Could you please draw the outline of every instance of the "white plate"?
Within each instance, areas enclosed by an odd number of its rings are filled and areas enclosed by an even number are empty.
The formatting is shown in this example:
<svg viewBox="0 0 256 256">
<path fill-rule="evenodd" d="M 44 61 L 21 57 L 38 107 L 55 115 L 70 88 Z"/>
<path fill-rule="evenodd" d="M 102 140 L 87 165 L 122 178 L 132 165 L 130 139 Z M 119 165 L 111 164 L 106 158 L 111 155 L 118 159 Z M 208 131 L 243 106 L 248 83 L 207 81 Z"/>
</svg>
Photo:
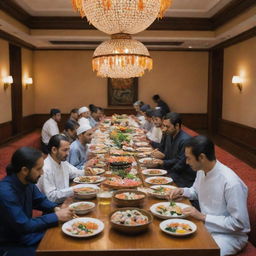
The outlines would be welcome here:
<svg viewBox="0 0 256 256">
<path fill-rule="evenodd" d="M 104 223 L 100 220 L 95 218 L 91 218 L 87 217 L 89 218 L 79 218 L 73 219 L 67 222 L 62 225 L 62 231 L 66 234 L 73 237 L 77 237 L 80 238 L 85 237 L 89 237 L 94 236 L 98 234 L 104 230 Z M 69 230 L 68 232 L 67 228 L 71 228 L 73 223 L 80 222 L 93 222 L 97 224 L 98 225 L 98 229 L 93 232 L 92 234 L 80 235 L 72 234 Z"/>
<path fill-rule="evenodd" d="M 173 179 L 169 177 L 162 176 L 158 177 L 160 176 L 152 176 L 154 177 L 149 177 L 145 179 L 145 182 L 149 183 L 147 184 L 156 185 L 165 185 L 170 183 L 174 180 Z M 154 182 L 155 178 L 157 180 L 165 179 L 166 181 L 166 182 L 161 184 L 159 183 Z"/>
<path fill-rule="evenodd" d="M 167 171 L 162 169 L 146 169 L 142 171 L 142 174 L 149 176 L 159 176 L 167 174 Z M 150 173 L 154 171 L 158 171 L 158 173 Z"/>
<path fill-rule="evenodd" d="M 150 207 L 150 212 L 151 210 L 152 214 L 158 217 L 163 219 L 178 218 L 183 218 L 187 216 L 183 214 L 181 215 L 174 214 L 170 215 L 165 215 L 161 214 L 156 210 L 158 206 L 163 205 L 166 207 L 170 205 L 170 202 L 163 202 L 154 204 Z M 186 204 L 180 203 L 176 203 L 176 205 L 183 209 L 189 207 L 191 206 Z"/>
<path fill-rule="evenodd" d="M 104 173 L 105 171 L 106 170 L 102 168 L 98 168 L 92 167 L 92 170 L 96 172 L 95 175 L 99 175 Z"/>
<path fill-rule="evenodd" d="M 83 177 L 93 177 L 98 178 L 94 181 L 90 181 L 86 182 L 80 181 L 80 177 L 73 178 L 75 179 L 73 181 L 76 183 L 90 184 L 99 183 L 105 180 L 105 177 L 97 176 L 80 176 Z"/>
<path fill-rule="evenodd" d="M 162 221 L 159 226 L 162 231 L 168 234 L 175 236 L 185 236 L 189 235 L 193 233 L 197 230 L 197 226 L 193 222 L 183 219 L 170 219 L 168 220 Z M 169 231 L 165 229 L 169 224 L 171 224 L 172 223 L 182 223 L 187 224 L 191 227 L 192 231 L 188 233 L 176 233 Z"/>
<path fill-rule="evenodd" d="M 146 157 L 146 158 L 139 159 L 139 163 L 144 164 L 145 161 L 151 161 L 154 159 L 150 157 Z"/>
<path fill-rule="evenodd" d="M 153 151 L 151 147 L 140 147 L 135 150 L 138 152 L 148 152 Z"/>
<path fill-rule="evenodd" d="M 95 209 L 95 203 L 87 201 L 82 201 L 84 202 L 78 202 L 70 204 L 69 207 L 70 208 L 74 210 L 76 214 L 85 214 L 93 210 L 94 207 Z M 74 209 L 76 208 L 73 208 L 77 206 L 81 204 L 88 204 L 89 206 L 88 208 L 84 209 Z"/>
<path fill-rule="evenodd" d="M 166 195 L 160 194 L 155 193 L 153 189 L 160 188 L 158 187 L 163 187 L 172 189 L 176 189 L 177 187 L 169 185 L 153 185 L 155 186 L 151 186 L 148 193 L 153 196 L 160 199 L 166 199 Z"/>
<path fill-rule="evenodd" d="M 149 146 L 149 143 L 147 142 L 135 142 L 134 144 L 139 147 L 144 147 Z"/>
</svg>

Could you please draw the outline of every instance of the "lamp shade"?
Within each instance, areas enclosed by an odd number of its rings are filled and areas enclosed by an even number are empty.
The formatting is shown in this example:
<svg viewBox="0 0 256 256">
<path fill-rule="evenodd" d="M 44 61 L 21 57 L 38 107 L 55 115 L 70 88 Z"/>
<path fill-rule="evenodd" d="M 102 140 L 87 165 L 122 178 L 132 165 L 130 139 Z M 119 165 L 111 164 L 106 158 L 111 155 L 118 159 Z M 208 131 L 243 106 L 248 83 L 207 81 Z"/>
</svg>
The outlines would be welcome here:
<svg viewBox="0 0 256 256">
<path fill-rule="evenodd" d="M 232 83 L 236 84 L 241 83 L 242 83 L 242 80 L 240 76 L 233 76 L 232 79 Z"/>
<path fill-rule="evenodd" d="M 4 78 L 3 81 L 4 83 L 8 84 L 12 84 L 13 82 L 13 77 L 12 76 L 8 76 Z"/>
</svg>

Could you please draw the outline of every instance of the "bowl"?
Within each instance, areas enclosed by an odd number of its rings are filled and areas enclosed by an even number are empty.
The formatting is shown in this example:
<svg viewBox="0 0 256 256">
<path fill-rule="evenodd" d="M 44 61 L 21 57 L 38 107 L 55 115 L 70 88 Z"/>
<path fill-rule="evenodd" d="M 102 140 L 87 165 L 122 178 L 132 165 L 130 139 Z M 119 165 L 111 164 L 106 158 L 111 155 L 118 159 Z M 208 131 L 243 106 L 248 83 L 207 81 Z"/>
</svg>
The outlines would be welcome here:
<svg viewBox="0 0 256 256">
<path fill-rule="evenodd" d="M 137 206 L 141 205 L 145 201 L 146 195 L 144 192 L 133 189 L 123 189 L 116 191 L 113 195 L 113 200 L 118 206 L 127 207 Z M 122 194 L 124 193 L 133 193 L 137 195 L 141 195 L 144 197 L 137 199 L 132 199 L 118 198 L 117 196 Z"/>
<path fill-rule="evenodd" d="M 128 234 L 134 234 L 146 231 L 153 220 L 153 217 L 151 213 L 145 210 L 137 208 L 127 207 L 125 208 L 117 209 L 112 212 L 109 217 L 112 228 L 120 232 Z M 132 225 L 122 224 L 117 223 L 113 221 L 112 217 L 115 213 L 119 211 L 122 212 L 130 211 L 134 211 L 135 210 L 139 212 L 143 215 L 147 217 L 148 219 L 147 223 L 143 224 Z"/>
<path fill-rule="evenodd" d="M 83 200 L 86 199 L 92 199 L 96 197 L 96 195 L 100 189 L 99 188 L 97 185 L 93 185 L 87 184 L 89 185 L 80 185 L 80 187 L 74 189 L 74 197 L 77 199 Z"/>
<path fill-rule="evenodd" d="M 70 208 L 74 210 L 76 214 L 85 214 L 91 211 L 92 211 L 93 208 L 95 208 L 95 203 L 91 202 L 87 202 L 85 201 L 83 202 L 78 202 L 70 204 L 69 207 Z"/>
</svg>

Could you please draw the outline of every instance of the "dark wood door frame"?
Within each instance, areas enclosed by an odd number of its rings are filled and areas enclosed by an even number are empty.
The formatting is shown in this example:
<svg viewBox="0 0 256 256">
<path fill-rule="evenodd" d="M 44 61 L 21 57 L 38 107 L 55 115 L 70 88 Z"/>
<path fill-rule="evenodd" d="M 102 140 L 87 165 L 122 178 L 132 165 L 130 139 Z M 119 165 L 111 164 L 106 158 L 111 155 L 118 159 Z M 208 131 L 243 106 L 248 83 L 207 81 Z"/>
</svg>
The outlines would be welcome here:
<svg viewBox="0 0 256 256">
<path fill-rule="evenodd" d="M 18 46 L 11 44 L 9 44 L 9 55 L 10 69 L 10 73 L 13 77 L 13 83 L 11 87 L 11 94 L 12 116 L 12 135 L 20 134 L 18 133 L 22 132 L 22 78 L 21 57 L 21 48 Z"/>
</svg>

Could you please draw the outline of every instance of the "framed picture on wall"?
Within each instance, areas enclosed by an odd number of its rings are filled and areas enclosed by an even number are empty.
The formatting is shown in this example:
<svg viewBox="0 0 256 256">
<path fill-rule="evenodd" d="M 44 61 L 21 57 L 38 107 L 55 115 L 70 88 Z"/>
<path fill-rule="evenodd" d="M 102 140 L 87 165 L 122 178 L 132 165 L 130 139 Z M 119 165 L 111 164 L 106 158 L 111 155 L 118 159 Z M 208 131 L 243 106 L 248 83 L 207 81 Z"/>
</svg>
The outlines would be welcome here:
<svg viewBox="0 0 256 256">
<path fill-rule="evenodd" d="M 118 79 L 112 79 L 108 78 L 108 106 L 132 106 L 134 102 L 138 100 L 138 78 Z"/>
</svg>

